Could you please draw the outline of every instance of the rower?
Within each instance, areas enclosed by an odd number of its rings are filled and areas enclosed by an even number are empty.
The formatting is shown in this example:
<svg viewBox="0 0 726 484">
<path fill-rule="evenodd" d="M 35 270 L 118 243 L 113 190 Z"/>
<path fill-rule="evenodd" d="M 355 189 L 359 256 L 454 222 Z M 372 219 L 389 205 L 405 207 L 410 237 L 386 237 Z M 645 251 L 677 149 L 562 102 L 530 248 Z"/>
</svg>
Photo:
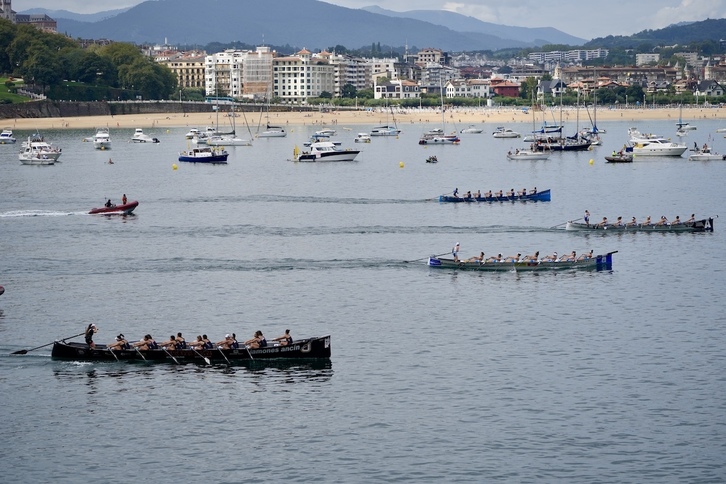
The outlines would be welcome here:
<svg viewBox="0 0 726 484">
<path fill-rule="evenodd" d="M 600 227 L 605 228 L 608 224 L 608 222 L 607 217 L 603 217 L 602 221 L 598 224 L 597 223 L 597 227 Z"/>
<path fill-rule="evenodd" d="M 689 224 L 695 223 L 695 214 L 692 214 L 690 218 L 689 219 L 685 221 L 685 223 Z"/>
<path fill-rule="evenodd" d="M 637 224 L 637 222 L 636 217 L 633 216 L 630 222 L 628 222 L 627 226 L 636 226 Z"/>
<path fill-rule="evenodd" d="M 593 255 L 593 250 L 591 249 L 589 253 L 583 254 L 576 260 L 585 260 L 592 259 Z"/>
<path fill-rule="evenodd" d="M 673 222 L 672 221 L 672 225 L 680 225 L 682 223 L 679 216 L 676 216 Z"/>
<path fill-rule="evenodd" d="M 120 350 L 125 349 L 129 349 L 130 346 L 124 335 L 121 333 L 115 338 L 115 342 L 107 345 L 107 348 L 111 350 L 115 349 Z"/>
<path fill-rule="evenodd" d="M 465 262 L 482 262 L 484 258 L 484 252 L 480 252 L 480 255 L 478 256 L 474 256 L 466 260 L 468 261 Z"/>
</svg>

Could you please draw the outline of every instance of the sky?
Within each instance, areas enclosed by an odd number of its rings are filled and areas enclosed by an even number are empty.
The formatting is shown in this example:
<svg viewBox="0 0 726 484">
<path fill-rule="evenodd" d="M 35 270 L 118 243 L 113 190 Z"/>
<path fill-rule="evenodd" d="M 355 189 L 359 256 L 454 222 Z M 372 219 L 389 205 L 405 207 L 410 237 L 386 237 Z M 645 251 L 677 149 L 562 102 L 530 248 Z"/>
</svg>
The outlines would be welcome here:
<svg viewBox="0 0 726 484">
<path fill-rule="evenodd" d="M 646 29 L 659 29 L 678 22 L 726 18 L 726 0 L 609 0 L 599 1 L 573 0 L 515 0 L 511 1 L 489 0 L 450 1 L 446 0 L 370 0 L 328 0 L 329 3 L 349 8 L 360 8 L 372 5 L 399 12 L 410 10 L 446 10 L 473 17 L 483 21 L 502 25 L 528 27 L 552 27 L 569 34 L 588 40 L 609 35 L 631 35 Z M 17 12 L 32 8 L 45 8 L 51 10 L 66 10 L 77 13 L 92 13 L 134 6 L 143 1 L 135 0 L 12 0 L 12 8 Z"/>
</svg>

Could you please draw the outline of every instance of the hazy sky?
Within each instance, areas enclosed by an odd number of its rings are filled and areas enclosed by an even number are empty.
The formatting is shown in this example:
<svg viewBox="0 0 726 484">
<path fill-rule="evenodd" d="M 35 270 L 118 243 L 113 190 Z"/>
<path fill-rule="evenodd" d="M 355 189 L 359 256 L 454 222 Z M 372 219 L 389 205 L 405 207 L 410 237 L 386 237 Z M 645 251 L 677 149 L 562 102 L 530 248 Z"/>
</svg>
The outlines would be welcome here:
<svg viewBox="0 0 726 484">
<path fill-rule="evenodd" d="M 443 0 L 385 0 L 330 0 L 326 3 L 352 8 L 360 8 L 371 5 L 378 5 L 388 10 L 405 11 L 414 9 L 431 10 L 446 10 L 474 17 L 487 22 L 512 26 L 535 27 L 553 27 L 566 33 L 586 39 L 611 35 L 630 35 L 646 29 L 659 29 L 678 22 L 726 18 L 726 0 L 606 0 L 602 1 L 570 0 L 549 1 L 545 0 L 472 0 L 459 2 Z M 143 2 L 138 0 L 12 0 L 13 10 L 20 11 L 31 8 L 44 8 L 54 10 L 67 10 L 78 13 L 91 13 L 133 6 Z"/>
</svg>

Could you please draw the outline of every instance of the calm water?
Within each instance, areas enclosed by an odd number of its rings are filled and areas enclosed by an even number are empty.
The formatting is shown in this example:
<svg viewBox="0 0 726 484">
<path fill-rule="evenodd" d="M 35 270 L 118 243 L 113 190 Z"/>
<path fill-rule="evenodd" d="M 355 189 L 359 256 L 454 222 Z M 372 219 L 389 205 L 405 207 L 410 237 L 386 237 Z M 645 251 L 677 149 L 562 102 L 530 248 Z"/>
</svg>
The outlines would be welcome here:
<svg viewBox="0 0 726 484">
<path fill-rule="evenodd" d="M 509 162 L 505 151 L 524 145 L 520 140 L 492 140 L 493 124 L 480 135 L 463 135 L 461 146 L 423 147 L 416 144 L 423 127 L 404 124 L 402 136 L 355 146 L 353 137 L 370 126 L 336 126 L 344 146 L 363 150 L 356 163 L 301 164 L 288 161 L 314 128 L 300 126 L 284 139 L 257 139 L 253 147 L 232 147 L 229 166 L 184 165 L 172 169 L 188 128 L 144 130 L 162 141 L 157 145 L 127 144 L 133 130 L 112 130 L 113 150 L 100 153 L 81 140 L 92 131 L 47 131 L 45 137 L 63 148 L 62 163 L 49 167 L 22 166 L 17 159 L 18 146 L 0 146 L 0 240 L 4 294 L 0 298 L 0 388 L 5 429 L 0 448 L 6 482 L 231 482 L 492 482 L 726 482 L 726 321 L 721 300 L 726 282 L 723 262 L 726 226 L 717 218 L 713 234 L 577 234 L 554 227 L 589 210 L 595 218 L 716 216 L 722 213 L 726 162 L 689 162 L 682 159 L 641 159 L 630 165 L 605 165 L 603 157 L 626 141 L 626 123 L 601 123 L 605 145 L 590 152 L 555 154 L 546 162 Z M 51 361 L 49 346 L 18 357 L 8 353 L 79 333 L 90 321 L 100 325 L 97 341 L 110 342 L 119 331 L 135 340 L 147 332 L 159 339 L 181 330 L 189 338 L 205 332 L 215 341 L 230 331 L 245 339 L 259 328 L 272 338 L 290 327 L 294 336 L 332 334 L 333 356 L 330 363 L 201 368 L 191 365 L 91 364 Z M 426 255 L 446 252 L 459 241 L 464 255 L 617 250 L 612 272 L 573 272 L 553 274 L 482 274 L 432 270 L 423 265 Z M 434 201 L 443 192 L 534 187 L 552 189 L 551 203 L 448 205 Z M 92 217 L 84 212 L 124 193 L 141 202 L 134 217 Z M 685 140 L 726 152 L 726 140 L 714 131 L 721 125 L 703 120 Z M 671 121 L 639 125 L 640 130 L 675 135 Z M 439 164 L 423 162 L 436 153 Z"/>
</svg>

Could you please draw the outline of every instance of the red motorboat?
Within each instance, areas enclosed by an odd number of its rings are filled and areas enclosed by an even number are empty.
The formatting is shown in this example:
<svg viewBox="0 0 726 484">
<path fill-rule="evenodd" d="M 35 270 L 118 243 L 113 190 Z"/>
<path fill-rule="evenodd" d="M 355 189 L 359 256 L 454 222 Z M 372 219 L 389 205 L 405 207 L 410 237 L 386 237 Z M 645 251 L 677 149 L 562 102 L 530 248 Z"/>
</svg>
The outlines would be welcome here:
<svg viewBox="0 0 726 484">
<path fill-rule="evenodd" d="M 96 208 L 94 208 L 88 213 L 91 214 L 118 215 L 126 215 L 131 214 L 138 205 L 138 201 L 129 201 L 128 203 L 119 205 L 113 205 Z"/>
</svg>

